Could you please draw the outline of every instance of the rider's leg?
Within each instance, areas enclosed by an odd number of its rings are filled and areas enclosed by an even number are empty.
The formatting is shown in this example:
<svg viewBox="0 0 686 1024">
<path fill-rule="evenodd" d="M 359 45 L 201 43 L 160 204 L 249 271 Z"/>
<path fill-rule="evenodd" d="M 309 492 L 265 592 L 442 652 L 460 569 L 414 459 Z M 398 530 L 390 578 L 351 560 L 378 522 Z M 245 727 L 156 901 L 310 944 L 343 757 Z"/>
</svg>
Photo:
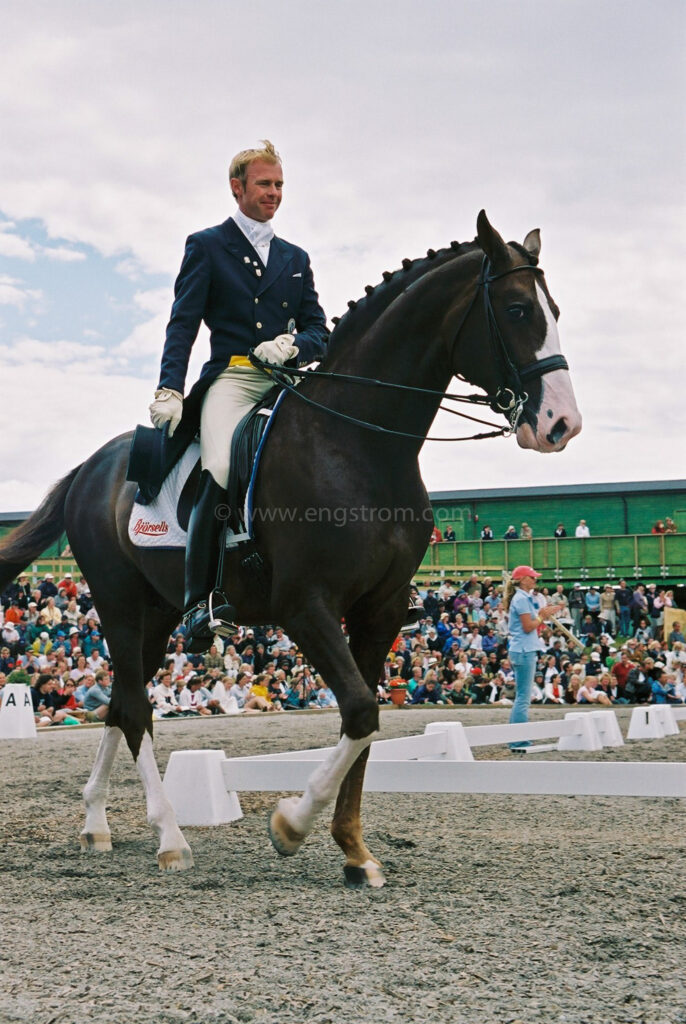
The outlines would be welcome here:
<svg viewBox="0 0 686 1024">
<path fill-rule="evenodd" d="M 186 553 L 185 621 L 190 639 L 202 637 L 210 637 L 208 603 L 209 595 L 215 585 L 222 521 L 227 512 L 226 495 L 229 473 L 231 438 L 238 423 L 272 386 L 271 378 L 253 368 L 231 367 L 224 371 L 211 385 L 203 401 L 200 430 L 202 473 L 189 523 Z M 228 621 L 235 613 L 229 605 L 222 607 L 221 618 Z"/>
<path fill-rule="evenodd" d="M 222 521 L 222 515 L 226 513 L 226 490 L 215 481 L 211 473 L 202 469 L 189 522 L 186 548 L 185 577 L 185 600 L 184 621 L 187 628 L 187 638 L 196 641 L 192 648 L 195 653 L 200 652 L 199 639 L 205 637 L 208 648 L 212 640 L 212 633 L 209 628 L 210 617 L 208 605 L 209 595 L 215 586 Z M 222 619 L 228 623 L 233 617 L 233 609 L 223 605 Z"/>
</svg>

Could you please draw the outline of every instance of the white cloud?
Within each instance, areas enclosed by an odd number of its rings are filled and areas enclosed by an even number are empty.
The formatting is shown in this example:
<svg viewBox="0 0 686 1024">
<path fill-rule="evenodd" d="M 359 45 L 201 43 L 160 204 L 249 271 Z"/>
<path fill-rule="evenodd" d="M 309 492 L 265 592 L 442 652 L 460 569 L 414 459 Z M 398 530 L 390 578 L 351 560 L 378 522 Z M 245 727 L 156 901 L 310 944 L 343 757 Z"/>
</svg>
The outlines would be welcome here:
<svg viewBox="0 0 686 1024">
<path fill-rule="evenodd" d="M 159 288 L 136 292 L 134 296 L 134 302 L 141 311 L 148 315 L 121 343 L 116 346 L 116 355 L 127 360 L 150 358 L 160 359 L 167 321 L 169 317 L 170 297 L 167 289 Z"/>
<path fill-rule="evenodd" d="M 35 252 L 31 243 L 17 234 L 8 229 L 11 225 L 0 222 L 0 256 L 12 259 L 20 259 L 32 262 L 35 260 Z"/>
<path fill-rule="evenodd" d="M 41 246 L 40 253 L 50 259 L 60 262 L 79 262 L 86 260 L 86 254 L 80 251 L 63 247 L 57 247 Z"/>
<path fill-rule="evenodd" d="M 95 361 L 102 369 L 114 361 L 107 358 L 106 350 L 100 346 L 91 346 L 65 340 L 45 341 L 27 337 L 17 338 L 13 345 L 0 345 L 0 364 L 6 367 L 13 366 L 26 369 L 27 373 L 32 374 L 37 364 L 58 365 L 73 372 L 89 372 L 88 367 Z"/>
<path fill-rule="evenodd" d="M 42 297 L 42 292 L 38 289 L 32 289 L 27 287 L 23 281 L 0 273 L 0 305 L 4 305 L 15 306 L 22 311 L 27 304 L 31 305 L 41 301 Z"/>
<path fill-rule="evenodd" d="M 3 473 L 0 482 L 0 507 L 7 511 L 34 509 L 54 481 L 84 460 L 109 439 L 132 428 L 138 422 L 148 423 L 147 405 L 150 400 L 147 382 L 103 368 L 101 360 L 95 359 L 90 363 L 62 365 L 40 361 L 27 373 L 24 367 L 9 365 L 3 368 L 3 402 L 0 408 L 0 435 L 3 439 L 2 456 Z M 78 365 L 81 369 L 75 391 L 74 370 Z"/>
</svg>

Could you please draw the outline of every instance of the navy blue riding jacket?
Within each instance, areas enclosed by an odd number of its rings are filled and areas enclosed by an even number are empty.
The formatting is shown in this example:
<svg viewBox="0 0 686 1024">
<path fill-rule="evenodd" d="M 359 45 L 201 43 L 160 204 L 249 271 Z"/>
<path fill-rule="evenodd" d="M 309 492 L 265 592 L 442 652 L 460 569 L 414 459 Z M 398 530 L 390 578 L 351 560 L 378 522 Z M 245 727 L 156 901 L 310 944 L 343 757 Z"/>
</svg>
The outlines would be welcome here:
<svg viewBox="0 0 686 1024">
<path fill-rule="evenodd" d="M 304 365 L 323 356 L 329 333 L 324 312 L 319 304 L 308 255 L 304 250 L 277 237 L 271 239 L 267 267 L 233 219 L 229 218 L 223 223 L 188 236 L 183 262 L 175 285 L 175 296 L 163 351 L 159 388 L 171 388 L 183 394 L 191 351 L 203 319 L 210 330 L 210 358 L 203 366 L 199 380 L 191 392 L 196 401 L 232 360 L 242 362 L 250 349 L 295 327 L 297 332 L 298 364 Z"/>
</svg>

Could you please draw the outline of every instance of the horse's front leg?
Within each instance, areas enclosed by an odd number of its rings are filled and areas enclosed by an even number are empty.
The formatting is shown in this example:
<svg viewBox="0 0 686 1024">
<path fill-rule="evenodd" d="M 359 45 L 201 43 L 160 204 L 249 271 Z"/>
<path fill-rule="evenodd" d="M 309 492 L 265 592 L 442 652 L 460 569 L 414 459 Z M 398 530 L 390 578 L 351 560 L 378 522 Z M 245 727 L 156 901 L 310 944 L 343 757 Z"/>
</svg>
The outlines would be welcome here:
<svg viewBox="0 0 686 1024">
<path fill-rule="evenodd" d="M 302 796 L 281 799 L 270 820 L 270 833 L 273 844 L 279 853 L 286 856 L 295 854 L 312 829 L 319 814 L 336 796 L 351 767 L 379 733 L 374 732 L 356 741 L 343 734 L 338 744 L 322 764 L 312 773 Z"/>
<path fill-rule="evenodd" d="M 106 813 L 106 804 L 109 788 L 109 782 L 116 753 L 123 734 L 119 728 L 105 726 L 90 777 L 83 791 L 86 813 L 84 827 L 80 835 L 81 848 L 85 851 L 107 852 L 112 850 L 111 835 Z"/>
<path fill-rule="evenodd" d="M 286 624 L 297 638 L 304 651 L 330 685 L 337 698 L 342 718 L 342 735 L 337 745 L 321 765 L 311 774 L 303 796 L 281 799 L 270 819 L 270 836 L 277 851 L 283 855 L 294 855 L 312 829 L 317 817 L 326 806 L 332 802 L 351 768 L 377 735 L 378 723 L 378 708 L 375 698 L 363 680 L 342 634 L 339 622 L 322 604 L 316 602 L 306 606 Z"/>
<path fill-rule="evenodd" d="M 360 808 L 365 772 L 369 751 L 368 746 L 360 754 L 348 772 L 340 788 L 331 827 L 332 836 L 345 855 L 344 875 L 346 886 L 350 888 L 362 888 L 366 885 L 376 888 L 382 887 L 386 880 L 382 870 L 381 862 L 370 853 L 363 838 Z"/>
<path fill-rule="evenodd" d="M 154 754 L 151 735 L 146 732 L 142 740 L 136 763 L 145 790 L 148 822 L 159 835 L 159 846 L 157 857 L 159 868 L 166 871 L 183 870 L 193 867 L 193 858 L 191 850 L 176 821 L 175 813 L 169 800 L 165 793 Z"/>
<path fill-rule="evenodd" d="M 361 888 L 367 884 L 373 887 L 383 887 L 385 880 L 380 861 L 371 854 L 364 841 L 361 817 L 361 804 L 364 779 L 369 752 L 368 747 L 358 757 L 341 785 L 331 826 L 332 836 L 345 854 L 344 872 L 346 885 L 352 888 Z M 356 614 L 349 617 L 350 651 L 370 691 L 376 700 L 376 689 L 388 651 L 396 634 L 392 628 L 396 621 L 400 629 L 407 606 L 406 588 L 402 587 L 387 603 L 373 602 L 373 610 L 359 608 Z"/>
</svg>

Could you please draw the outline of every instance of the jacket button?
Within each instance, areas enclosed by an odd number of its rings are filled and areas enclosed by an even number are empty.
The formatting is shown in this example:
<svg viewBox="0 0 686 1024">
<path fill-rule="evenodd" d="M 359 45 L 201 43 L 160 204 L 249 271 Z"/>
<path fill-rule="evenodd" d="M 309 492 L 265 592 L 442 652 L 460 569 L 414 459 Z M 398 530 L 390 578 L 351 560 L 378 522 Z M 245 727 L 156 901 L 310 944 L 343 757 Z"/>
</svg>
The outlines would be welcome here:
<svg viewBox="0 0 686 1024">
<path fill-rule="evenodd" d="M 282 303 L 282 307 L 285 308 L 289 307 L 288 306 L 288 302 L 287 301 L 283 301 Z"/>
<path fill-rule="evenodd" d="M 256 324 L 256 328 L 261 329 L 262 327 L 262 323 L 258 321 Z"/>
<path fill-rule="evenodd" d="M 256 304 L 260 303 L 259 302 L 259 298 L 257 297 L 255 297 L 254 302 Z"/>
</svg>

